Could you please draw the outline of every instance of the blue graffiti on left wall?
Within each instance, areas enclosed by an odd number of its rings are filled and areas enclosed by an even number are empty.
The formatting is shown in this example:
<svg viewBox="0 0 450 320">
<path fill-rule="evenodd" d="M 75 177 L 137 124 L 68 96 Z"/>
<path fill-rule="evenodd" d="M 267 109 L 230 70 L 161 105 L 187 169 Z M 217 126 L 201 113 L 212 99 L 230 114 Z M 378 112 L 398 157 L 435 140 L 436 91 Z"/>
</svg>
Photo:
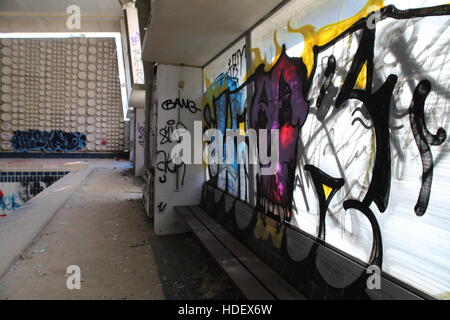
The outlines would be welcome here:
<svg viewBox="0 0 450 320">
<path fill-rule="evenodd" d="M 10 196 L 3 196 L 3 194 L 0 189 L 0 211 L 14 211 L 21 206 L 20 204 L 16 202 L 16 197 L 14 194 Z"/>
<path fill-rule="evenodd" d="M 78 132 L 66 132 L 59 130 L 44 131 L 36 130 L 28 130 L 24 131 L 15 131 L 12 139 L 10 140 L 15 151 L 23 152 L 30 151 L 57 152 L 69 152 L 83 149 L 86 145 L 86 135 Z"/>
</svg>

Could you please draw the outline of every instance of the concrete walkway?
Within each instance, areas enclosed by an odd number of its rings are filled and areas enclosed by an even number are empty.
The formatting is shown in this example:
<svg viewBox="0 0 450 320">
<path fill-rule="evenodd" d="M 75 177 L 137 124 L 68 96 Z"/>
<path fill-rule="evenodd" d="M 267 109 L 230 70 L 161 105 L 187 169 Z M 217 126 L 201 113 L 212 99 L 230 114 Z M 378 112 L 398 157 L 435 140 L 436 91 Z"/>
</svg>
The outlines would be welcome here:
<svg viewBox="0 0 450 320">
<path fill-rule="evenodd" d="M 138 179 L 123 174 L 128 166 L 127 162 L 115 162 L 111 161 L 94 170 L 67 202 L 41 234 L 39 239 L 23 254 L 23 258 L 17 262 L 0 282 L 0 299 L 164 299 L 153 255 L 147 243 L 154 234 L 144 213 L 141 200 L 142 192 Z M 66 286 L 66 268 L 71 265 L 78 265 L 81 270 L 81 290 L 68 290 Z"/>
<path fill-rule="evenodd" d="M 102 161 L 96 163 L 90 174 L 57 213 L 53 219 L 42 231 L 40 235 L 0 281 L 0 299 L 239 299 L 243 297 L 191 233 L 171 236 L 156 236 L 153 231 L 152 221 L 146 217 L 142 202 L 142 179 L 130 176 L 129 163 L 125 161 Z M 81 290 L 69 290 L 66 286 L 67 277 L 66 270 L 69 265 L 76 265 L 81 268 Z"/>
</svg>

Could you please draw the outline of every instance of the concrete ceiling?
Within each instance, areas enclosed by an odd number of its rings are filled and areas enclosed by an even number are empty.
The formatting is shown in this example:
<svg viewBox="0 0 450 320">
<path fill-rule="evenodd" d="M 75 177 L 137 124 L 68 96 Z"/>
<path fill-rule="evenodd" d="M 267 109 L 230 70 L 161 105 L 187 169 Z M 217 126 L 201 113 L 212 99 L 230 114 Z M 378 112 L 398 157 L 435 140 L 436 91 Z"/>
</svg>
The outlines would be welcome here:
<svg viewBox="0 0 450 320">
<path fill-rule="evenodd" d="M 143 60 L 171 64 L 183 64 L 193 66 L 203 66 L 217 54 L 251 27 L 283 1 L 277 0 L 152 0 L 152 16 L 150 24 L 147 30 L 143 45 Z"/>
<path fill-rule="evenodd" d="M 123 16 L 122 8 L 118 0 L 0 0 L 0 12 L 13 14 L 16 13 L 21 13 L 38 14 L 42 13 L 61 14 L 67 15 L 66 12 L 67 7 L 71 5 L 77 5 L 80 7 L 82 16 L 84 15 L 89 16 L 100 16 L 98 17 L 107 16 Z"/>
</svg>

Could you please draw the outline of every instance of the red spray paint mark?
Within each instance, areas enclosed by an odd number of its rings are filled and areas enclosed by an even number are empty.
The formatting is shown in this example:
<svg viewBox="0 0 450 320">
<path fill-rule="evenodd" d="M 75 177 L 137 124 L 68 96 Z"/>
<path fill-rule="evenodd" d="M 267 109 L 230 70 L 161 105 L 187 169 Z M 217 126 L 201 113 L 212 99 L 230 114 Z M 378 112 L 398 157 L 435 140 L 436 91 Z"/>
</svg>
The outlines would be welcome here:
<svg viewBox="0 0 450 320">
<path fill-rule="evenodd" d="M 287 123 L 281 128 L 280 137 L 281 147 L 282 149 L 286 149 L 290 147 L 290 146 L 294 144 L 294 139 L 298 137 L 297 136 L 296 128 L 292 126 L 288 123 Z"/>
</svg>

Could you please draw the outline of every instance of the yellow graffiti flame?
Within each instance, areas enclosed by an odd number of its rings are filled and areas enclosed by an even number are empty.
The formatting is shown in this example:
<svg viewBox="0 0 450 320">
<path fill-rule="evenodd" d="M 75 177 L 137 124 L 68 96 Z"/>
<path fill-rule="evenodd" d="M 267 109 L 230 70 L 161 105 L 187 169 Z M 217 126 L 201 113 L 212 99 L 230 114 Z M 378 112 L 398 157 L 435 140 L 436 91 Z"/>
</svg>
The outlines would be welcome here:
<svg viewBox="0 0 450 320">
<path fill-rule="evenodd" d="M 281 55 L 282 51 L 282 47 L 279 43 L 277 37 L 277 31 L 274 31 L 273 38 L 273 39 L 275 46 L 276 52 L 273 60 L 271 64 L 267 61 L 267 57 L 262 58 L 261 51 L 259 48 L 253 48 L 252 47 L 251 52 L 255 54 L 252 60 L 252 66 L 249 71 L 244 77 L 244 81 L 250 77 L 250 75 L 255 73 L 257 67 L 261 66 L 259 65 L 264 65 L 264 71 L 268 72 L 278 60 L 278 59 Z"/>
<path fill-rule="evenodd" d="M 282 238 L 284 233 L 285 226 L 280 227 L 282 228 L 278 232 L 276 227 L 277 223 L 274 219 L 266 219 L 266 224 L 264 225 L 262 218 L 262 214 L 258 212 L 257 222 L 254 229 L 253 233 L 256 239 L 268 240 L 270 236 L 273 245 L 277 248 L 281 247 Z"/>
<path fill-rule="evenodd" d="M 304 48 L 301 57 L 307 69 L 307 75 L 310 76 L 314 66 L 314 46 L 322 46 L 328 43 L 343 33 L 354 24 L 361 19 L 366 17 L 371 13 L 384 7 L 384 0 L 369 0 L 366 4 L 358 13 L 351 17 L 344 20 L 327 25 L 317 30 L 312 24 L 305 25 L 299 28 L 293 28 L 290 21 L 288 21 L 287 28 L 289 33 L 301 33 L 304 39 Z M 270 70 L 277 61 L 280 56 L 282 51 L 282 47 L 279 43 L 277 37 L 277 31 L 274 31 L 273 40 L 276 51 L 273 61 L 269 63 L 266 56 L 262 57 L 260 48 L 252 48 L 251 51 L 253 55 L 252 64 L 244 78 L 245 82 L 255 71 L 258 66 L 263 65 L 266 72 Z M 205 71 L 205 86 L 207 89 L 204 95 L 202 104 L 203 108 L 209 103 L 212 112 L 213 105 L 213 99 L 221 94 L 229 88 L 226 80 L 221 87 L 218 83 L 214 81 L 214 85 L 208 78 Z M 354 88 L 362 89 L 365 88 L 367 80 L 367 63 L 363 65 Z M 211 113 L 211 117 L 213 117 L 213 112 Z"/>
<path fill-rule="evenodd" d="M 314 59 L 313 46 L 322 46 L 328 43 L 340 35 L 359 20 L 368 16 L 372 12 L 380 9 L 384 7 L 384 0 L 369 0 L 366 4 L 357 14 L 347 19 L 324 26 L 317 31 L 312 25 L 306 25 L 296 29 L 291 26 L 290 22 L 288 22 L 288 32 L 302 34 L 304 38 L 304 49 L 301 57 L 307 68 L 309 77 L 311 73 L 314 65 Z M 356 86 L 364 89 L 366 80 L 365 75 L 360 75 Z M 366 66 L 361 71 L 362 74 L 366 72 Z"/>
<path fill-rule="evenodd" d="M 254 55 L 252 66 L 250 71 L 249 69 L 250 75 L 254 73 L 255 73 L 257 67 L 261 65 L 262 64 L 265 66 L 269 66 L 269 64 L 267 61 L 266 57 L 262 58 L 261 51 L 259 48 L 254 48 L 250 51 L 255 54 Z M 249 78 L 248 77 L 246 74 L 245 79 Z"/>
</svg>

